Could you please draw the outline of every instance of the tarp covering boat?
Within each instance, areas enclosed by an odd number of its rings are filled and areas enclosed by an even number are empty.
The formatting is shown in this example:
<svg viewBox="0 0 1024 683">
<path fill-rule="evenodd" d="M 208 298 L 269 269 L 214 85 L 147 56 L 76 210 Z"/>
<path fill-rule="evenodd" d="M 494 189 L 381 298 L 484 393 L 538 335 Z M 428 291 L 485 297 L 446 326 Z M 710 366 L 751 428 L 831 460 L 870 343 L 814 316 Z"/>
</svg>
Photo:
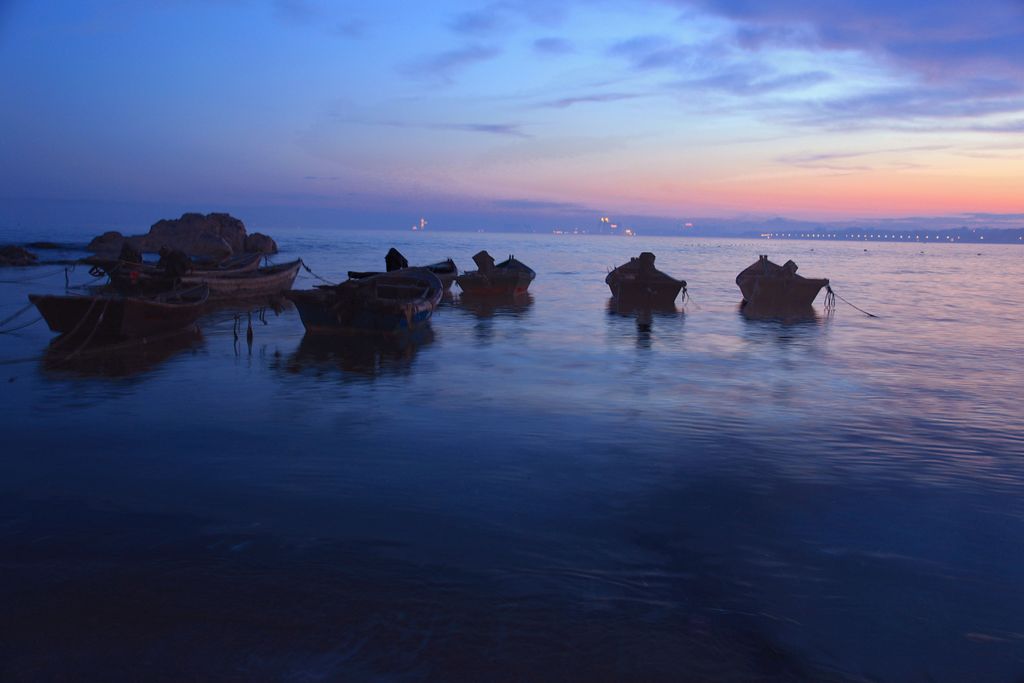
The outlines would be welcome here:
<svg viewBox="0 0 1024 683">
<path fill-rule="evenodd" d="M 736 278 L 736 283 L 740 288 L 743 298 L 742 305 L 746 308 L 764 312 L 778 311 L 782 313 L 810 308 L 819 291 L 830 284 L 827 278 L 806 278 L 797 274 L 797 265 L 791 259 L 781 266 L 770 261 L 766 255 L 760 255 L 759 260 L 739 273 Z"/>
<path fill-rule="evenodd" d="M 494 259 L 486 250 L 482 250 L 472 257 L 479 270 L 466 272 L 456 278 L 461 289 L 468 294 L 493 296 L 500 295 L 520 294 L 527 291 L 536 274 L 533 270 L 510 255 L 508 259 L 495 265 Z"/>
<path fill-rule="evenodd" d="M 312 333 L 374 332 L 393 333 L 413 330 L 427 323 L 443 294 L 443 285 L 436 275 L 423 268 L 409 268 L 358 279 L 350 279 L 338 285 L 318 287 L 312 290 L 291 291 L 285 295 L 295 303 L 307 332 Z"/>
<path fill-rule="evenodd" d="M 655 255 L 650 252 L 642 252 L 639 256 L 631 258 L 629 262 L 619 266 L 608 273 L 605 281 L 614 297 L 623 301 L 660 305 L 671 304 L 682 289 L 686 288 L 686 282 L 672 277 L 654 267 Z"/>
</svg>

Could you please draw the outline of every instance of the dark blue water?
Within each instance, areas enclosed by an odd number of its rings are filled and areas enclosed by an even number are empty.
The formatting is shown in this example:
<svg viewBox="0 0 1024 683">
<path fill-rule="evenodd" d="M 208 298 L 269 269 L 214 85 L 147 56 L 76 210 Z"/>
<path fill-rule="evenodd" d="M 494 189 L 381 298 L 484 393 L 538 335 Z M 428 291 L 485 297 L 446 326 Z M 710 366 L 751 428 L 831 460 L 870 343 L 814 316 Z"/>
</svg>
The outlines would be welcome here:
<svg viewBox="0 0 1024 683">
<path fill-rule="evenodd" d="M 200 320 L 201 333 L 163 344 L 63 361 L 45 353 L 51 335 L 41 323 L 0 338 L 0 405 L 5 437 L 0 473 L 0 680 L 695 680 L 1017 681 L 1024 675 L 1024 323 L 1019 293 L 1024 285 L 1024 250 L 1012 247 L 464 234 L 291 231 L 278 234 L 282 261 L 299 255 L 325 279 L 380 267 L 390 245 L 418 264 L 451 257 L 464 268 L 480 247 L 500 258 L 512 252 L 539 273 L 527 299 L 490 306 L 449 300 L 436 312 L 430 332 L 411 342 L 320 342 L 307 338 L 293 309 L 254 317 L 254 344 L 245 344 L 246 309 L 220 311 Z M 748 320 L 738 313 L 734 275 L 761 254 L 798 261 L 804 275 L 829 277 L 840 295 L 880 317 L 871 319 L 846 306 L 797 324 Z M 677 310 L 637 316 L 610 308 L 605 271 L 646 249 L 656 252 L 659 268 L 688 281 L 694 301 Z M 63 270 L 44 266 L 0 273 L 0 318 L 22 307 L 27 292 L 63 290 Z M 234 341 L 235 313 L 242 313 L 243 336 Z"/>
</svg>

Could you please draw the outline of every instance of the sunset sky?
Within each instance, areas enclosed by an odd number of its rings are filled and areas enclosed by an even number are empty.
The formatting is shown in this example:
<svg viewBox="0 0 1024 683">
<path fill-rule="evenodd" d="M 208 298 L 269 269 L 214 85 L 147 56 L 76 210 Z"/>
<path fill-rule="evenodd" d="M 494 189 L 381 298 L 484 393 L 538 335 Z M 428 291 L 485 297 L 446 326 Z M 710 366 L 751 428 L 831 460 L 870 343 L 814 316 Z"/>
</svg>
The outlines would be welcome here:
<svg viewBox="0 0 1024 683">
<path fill-rule="evenodd" d="M 0 195 L 8 207 L 49 200 L 251 210 L 312 211 L 381 226 L 427 214 L 442 222 L 472 219 L 485 227 L 515 216 L 544 223 L 597 213 L 671 218 L 773 216 L 815 220 L 1024 212 L 1024 2 L 1020 0 L 924 0 L 844 2 L 825 0 L 639 0 L 632 2 L 511 0 L 496 2 L 331 2 L 311 0 L 193 0 L 38 2 L 0 0 L 0 156 Z"/>
</svg>

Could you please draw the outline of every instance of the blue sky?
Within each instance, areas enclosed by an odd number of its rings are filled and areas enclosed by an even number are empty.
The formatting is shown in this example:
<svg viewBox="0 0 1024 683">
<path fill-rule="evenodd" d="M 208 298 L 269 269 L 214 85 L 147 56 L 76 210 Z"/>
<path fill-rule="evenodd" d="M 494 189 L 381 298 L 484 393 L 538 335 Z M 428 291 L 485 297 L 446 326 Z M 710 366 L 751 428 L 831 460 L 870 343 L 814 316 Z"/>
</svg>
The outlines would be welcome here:
<svg viewBox="0 0 1024 683">
<path fill-rule="evenodd" d="M 781 216 L 815 220 L 1024 212 L 1024 1 L 861 3 L 791 0 L 760 4 L 743 0 L 533 2 L 331 3 L 314 0 L 180 0 L 34 3 L 0 0 L 0 85 L 8 103 L 0 112 L 0 182 L 6 207 L 61 200 L 103 204 L 133 203 L 209 210 L 323 212 L 372 228 L 429 214 L 436 223 L 499 225 L 513 221 L 550 225 L 600 213 L 667 218 Z"/>
</svg>

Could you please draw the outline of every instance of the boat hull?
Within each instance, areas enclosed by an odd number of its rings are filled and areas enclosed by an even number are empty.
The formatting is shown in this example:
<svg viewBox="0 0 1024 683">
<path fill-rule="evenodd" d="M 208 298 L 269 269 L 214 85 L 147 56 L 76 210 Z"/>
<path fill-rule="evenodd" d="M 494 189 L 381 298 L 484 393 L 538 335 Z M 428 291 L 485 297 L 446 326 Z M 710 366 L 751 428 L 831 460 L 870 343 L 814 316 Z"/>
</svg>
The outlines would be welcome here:
<svg viewBox="0 0 1024 683">
<path fill-rule="evenodd" d="M 87 336 L 98 339 L 144 338 L 177 331 L 193 325 L 202 313 L 208 297 L 208 288 L 203 287 L 181 292 L 177 296 L 157 298 L 131 297 L 116 295 L 78 296 L 42 295 L 29 295 L 30 301 L 35 305 L 51 330 L 63 334 Z"/>
<path fill-rule="evenodd" d="M 618 273 L 613 270 L 605 280 L 613 297 L 620 300 L 655 305 L 669 305 L 673 303 L 686 283 L 667 276 L 654 280 L 644 280 L 631 273 Z"/>
<path fill-rule="evenodd" d="M 532 269 L 515 259 L 511 258 L 485 271 L 481 270 L 466 272 L 456 277 L 456 281 L 464 293 L 472 295 L 496 297 L 516 295 L 526 293 L 536 274 Z"/>
<path fill-rule="evenodd" d="M 288 292 L 286 296 L 294 303 L 307 332 L 317 334 L 335 334 L 358 333 L 391 334 L 411 332 L 427 324 L 443 293 L 443 286 L 437 277 L 425 269 L 407 269 L 346 282 L 338 286 Z"/>
<path fill-rule="evenodd" d="M 448 290 L 458 277 L 458 269 L 452 260 L 449 259 L 445 261 L 427 265 L 421 267 L 430 271 L 436 275 L 441 282 L 445 290 Z M 352 279 L 362 279 L 383 274 L 381 271 L 348 271 L 348 277 Z"/>
<path fill-rule="evenodd" d="M 301 264 L 301 259 L 288 263 L 260 268 L 255 270 L 230 276 L 217 277 L 207 279 L 204 274 L 191 274 L 181 278 L 181 284 L 187 286 L 205 284 L 209 287 L 211 299 L 239 299 L 267 297 L 283 294 L 291 289 Z"/>
<path fill-rule="evenodd" d="M 769 309 L 787 309 L 800 310 L 811 308 L 815 299 L 821 290 L 830 283 L 827 279 L 815 279 L 805 278 L 786 280 L 779 280 L 767 278 L 755 277 L 740 285 L 745 307 Z"/>
<path fill-rule="evenodd" d="M 782 267 L 768 260 L 766 256 L 761 256 L 758 261 L 737 274 L 736 283 L 743 297 L 742 307 L 768 314 L 777 311 L 783 313 L 791 311 L 803 311 L 812 306 L 814 301 L 821 289 L 829 285 L 828 278 L 806 278 L 796 274 L 797 265 L 790 260 Z"/>
<path fill-rule="evenodd" d="M 609 272 L 605 280 L 613 297 L 619 300 L 637 305 L 664 306 L 672 305 L 682 289 L 686 287 L 686 282 L 672 277 L 654 267 L 655 255 L 649 252 L 645 252 Z"/>
<path fill-rule="evenodd" d="M 82 259 L 83 263 L 96 267 L 107 273 L 115 284 L 119 282 L 135 283 L 141 278 L 165 277 L 165 272 L 154 263 L 140 263 L 93 256 Z M 190 274 L 197 276 L 202 275 L 205 280 L 223 277 L 230 277 L 243 273 L 258 270 L 262 254 L 244 254 L 233 258 L 221 264 L 210 266 L 196 264 Z"/>
</svg>

